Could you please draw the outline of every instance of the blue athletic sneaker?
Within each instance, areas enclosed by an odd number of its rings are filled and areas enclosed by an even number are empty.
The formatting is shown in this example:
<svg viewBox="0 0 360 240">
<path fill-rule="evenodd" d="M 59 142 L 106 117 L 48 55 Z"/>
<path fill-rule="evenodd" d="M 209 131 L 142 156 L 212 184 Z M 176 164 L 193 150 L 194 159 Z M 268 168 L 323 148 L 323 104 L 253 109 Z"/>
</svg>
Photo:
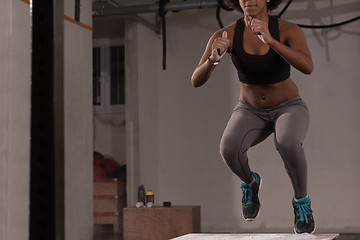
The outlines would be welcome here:
<svg viewBox="0 0 360 240">
<path fill-rule="evenodd" d="M 311 201 L 308 195 L 296 201 L 293 197 L 292 203 L 294 210 L 295 217 L 294 222 L 295 227 L 294 228 L 295 233 L 313 233 L 315 230 L 315 226 L 314 219 L 312 214 L 313 212 L 311 209 Z"/>
<path fill-rule="evenodd" d="M 255 182 L 253 183 L 251 187 L 243 182 L 240 185 L 243 192 L 242 202 L 242 206 L 243 216 L 245 220 L 250 221 L 255 220 L 259 213 L 260 205 L 259 199 L 258 197 L 258 193 L 261 183 L 261 178 L 259 174 L 252 172 L 253 177 L 255 178 Z"/>
</svg>

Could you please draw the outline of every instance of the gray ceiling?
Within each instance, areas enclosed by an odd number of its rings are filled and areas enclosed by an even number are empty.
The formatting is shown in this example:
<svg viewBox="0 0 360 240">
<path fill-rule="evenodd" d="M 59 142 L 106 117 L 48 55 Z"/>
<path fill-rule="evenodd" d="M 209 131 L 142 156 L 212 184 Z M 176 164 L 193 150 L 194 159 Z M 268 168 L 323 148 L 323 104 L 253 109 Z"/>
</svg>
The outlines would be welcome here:
<svg viewBox="0 0 360 240">
<path fill-rule="evenodd" d="M 121 7 L 130 7 L 144 5 L 157 5 L 159 2 L 159 0 L 93 0 L 93 8 L 92 6 L 93 12 L 93 38 L 98 38 L 119 37 L 123 37 L 124 29 L 124 20 L 130 16 L 123 15 L 108 17 L 101 17 L 102 9 L 115 9 Z M 171 0 L 172 3 L 177 2 L 185 2 L 188 0 Z"/>
</svg>

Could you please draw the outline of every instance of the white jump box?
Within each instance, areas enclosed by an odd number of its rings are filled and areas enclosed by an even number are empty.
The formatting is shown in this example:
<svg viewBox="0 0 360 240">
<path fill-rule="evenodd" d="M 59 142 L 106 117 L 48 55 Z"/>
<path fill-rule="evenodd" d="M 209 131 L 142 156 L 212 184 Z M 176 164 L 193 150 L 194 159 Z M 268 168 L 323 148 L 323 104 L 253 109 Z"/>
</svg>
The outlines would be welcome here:
<svg viewBox="0 0 360 240">
<path fill-rule="evenodd" d="M 213 234 L 189 234 L 179 237 L 172 239 L 175 240 L 332 240 L 339 239 L 339 234 L 219 234 L 215 233 Z"/>
</svg>

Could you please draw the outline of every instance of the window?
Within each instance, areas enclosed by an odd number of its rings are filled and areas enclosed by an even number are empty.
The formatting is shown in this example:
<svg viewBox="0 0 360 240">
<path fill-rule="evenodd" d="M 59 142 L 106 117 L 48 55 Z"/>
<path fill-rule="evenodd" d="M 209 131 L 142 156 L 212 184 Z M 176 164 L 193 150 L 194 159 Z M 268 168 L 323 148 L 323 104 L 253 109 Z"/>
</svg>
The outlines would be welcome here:
<svg viewBox="0 0 360 240">
<path fill-rule="evenodd" d="M 125 107 L 125 76 L 124 45 L 123 39 L 95 39 L 93 43 L 93 97 L 94 113 L 108 113 L 124 111 Z"/>
</svg>

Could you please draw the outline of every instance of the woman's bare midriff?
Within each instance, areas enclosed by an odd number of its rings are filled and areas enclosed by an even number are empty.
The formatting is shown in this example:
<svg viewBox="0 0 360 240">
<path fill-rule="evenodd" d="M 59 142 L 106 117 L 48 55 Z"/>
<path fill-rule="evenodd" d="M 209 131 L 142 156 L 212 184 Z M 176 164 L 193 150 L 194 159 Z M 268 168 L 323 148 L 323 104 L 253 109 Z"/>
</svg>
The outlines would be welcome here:
<svg viewBox="0 0 360 240">
<path fill-rule="evenodd" d="M 297 87 L 290 77 L 286 80 L 278 83 L 270 84 L 249 84 L 241 83 L 240 100 L 258 108 L 265 109 L 274 107 L 284 102 L 292 99 L 296 97 L 299 92 Z"/>
</svg>

